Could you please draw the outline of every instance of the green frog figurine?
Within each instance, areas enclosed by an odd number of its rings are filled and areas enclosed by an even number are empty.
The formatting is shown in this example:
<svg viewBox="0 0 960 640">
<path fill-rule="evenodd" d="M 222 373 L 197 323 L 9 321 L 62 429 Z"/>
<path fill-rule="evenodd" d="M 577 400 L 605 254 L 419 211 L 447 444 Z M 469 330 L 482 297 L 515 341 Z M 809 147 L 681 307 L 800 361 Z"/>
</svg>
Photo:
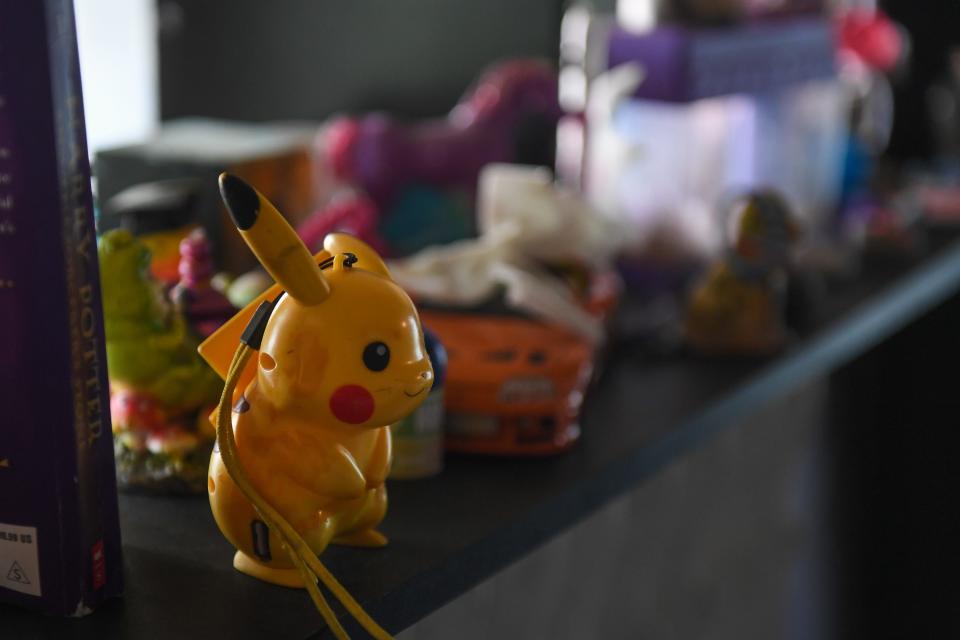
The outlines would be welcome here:
<svg viewBox="0 0 960 640">
<path fill-rule="evenodd" d="M 128 488 L 181 492 L 202 492 L 205 488 L 206 465 L 214 437 L 206 415 L 218 399 L 221 385 L 218 377 L 197 354 L 198 341 L 185 319 L 169 301 L 161 285 L 150 276 L 150 251 L 126 230 L 114 230 L 103 235 L 98 245 L 103 295 L 108 367 L 119 481 Z"/>
</svg>

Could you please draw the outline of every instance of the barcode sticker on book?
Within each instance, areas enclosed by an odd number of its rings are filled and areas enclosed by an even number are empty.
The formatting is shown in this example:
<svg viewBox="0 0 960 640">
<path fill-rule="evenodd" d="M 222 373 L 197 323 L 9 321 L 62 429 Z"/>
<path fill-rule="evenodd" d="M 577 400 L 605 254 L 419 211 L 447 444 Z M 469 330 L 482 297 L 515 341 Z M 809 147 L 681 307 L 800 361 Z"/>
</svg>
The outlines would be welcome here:
<svg viewBox="0 0 960 640">
<path fill-rule="evenodd" d="M 0 523 L 0 587 L 35 596 L 41 595 L 37 540 L 37 530 L 33 527 L 26 527 Z"/>
</svg>

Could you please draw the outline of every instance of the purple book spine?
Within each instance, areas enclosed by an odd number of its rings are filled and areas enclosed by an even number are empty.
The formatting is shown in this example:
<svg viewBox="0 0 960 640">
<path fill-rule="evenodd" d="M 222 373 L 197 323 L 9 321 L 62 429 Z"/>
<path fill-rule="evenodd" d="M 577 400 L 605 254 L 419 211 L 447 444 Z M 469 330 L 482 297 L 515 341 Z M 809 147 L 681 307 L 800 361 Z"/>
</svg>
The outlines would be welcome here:
<svg viewBox="0 0 960 640">
<path fill-rule="evenodd" d="M 82 615 L 121 591 L 120 542 L 96 246 L 72 0 L 0 0 L 0 326 L 0 393 L 6 408 L 0 435 L 0 599 L 61 615 Z"/>
</svg>

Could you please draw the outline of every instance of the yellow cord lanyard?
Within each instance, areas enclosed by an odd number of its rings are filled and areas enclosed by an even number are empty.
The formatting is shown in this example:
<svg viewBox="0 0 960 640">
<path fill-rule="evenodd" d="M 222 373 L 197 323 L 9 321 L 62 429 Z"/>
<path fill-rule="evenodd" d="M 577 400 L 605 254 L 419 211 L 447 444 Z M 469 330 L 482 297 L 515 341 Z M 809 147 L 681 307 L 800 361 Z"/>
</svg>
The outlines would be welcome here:
<svg viewBox="0 0 960 640">
<path fill-rule="evenodd" d="M 343 640 L 349 638 L 320 589 L 318 579 L 372 637 L 378 640 L 391 640 L 392 636 L 378 625 L 325 567 L 299 534 L 285 518 L 265 500 L 251 482 L 239 462 L 231 415 L 232 400 L 239 379 L 253 353 L 259 349 L 266 323 L 276 302 L 264 301 L 257 309 L 244 331 L 226 376 L 224 389 L 218 407 L 216 429 L 221 458 L 227 471 L 236 485 L 250 502 L 268 527 L 283 541 L 291 560 L 300 573 L 311 599 L 336 638 Z"/>
</svg>

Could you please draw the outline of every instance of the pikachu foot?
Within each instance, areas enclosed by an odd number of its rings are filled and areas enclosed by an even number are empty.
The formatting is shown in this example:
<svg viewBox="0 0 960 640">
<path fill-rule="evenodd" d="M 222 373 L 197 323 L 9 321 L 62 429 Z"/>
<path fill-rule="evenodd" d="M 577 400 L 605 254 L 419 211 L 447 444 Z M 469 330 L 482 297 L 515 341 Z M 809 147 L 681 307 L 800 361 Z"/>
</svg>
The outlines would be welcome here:
<svg viewBox="0 0 960 640">
<path fill-rule="evenodd" d="M 304 588 L 304 582 L 298 570 L 294 569 L 284 569 L 272 568 L 261 563 L 240 551 L 236 551 L 233 564 L 234 568 L 242 573 L 273 584 L 291 588 Z"/>
<path fill-rule="evenodd" d="M 382 547 L 387 545 L 388 539 L 381 533 L 373 529 L 366 529 L 337 537 L 333 541 L 334 544 L 358 547 Z"/>
</svg>

